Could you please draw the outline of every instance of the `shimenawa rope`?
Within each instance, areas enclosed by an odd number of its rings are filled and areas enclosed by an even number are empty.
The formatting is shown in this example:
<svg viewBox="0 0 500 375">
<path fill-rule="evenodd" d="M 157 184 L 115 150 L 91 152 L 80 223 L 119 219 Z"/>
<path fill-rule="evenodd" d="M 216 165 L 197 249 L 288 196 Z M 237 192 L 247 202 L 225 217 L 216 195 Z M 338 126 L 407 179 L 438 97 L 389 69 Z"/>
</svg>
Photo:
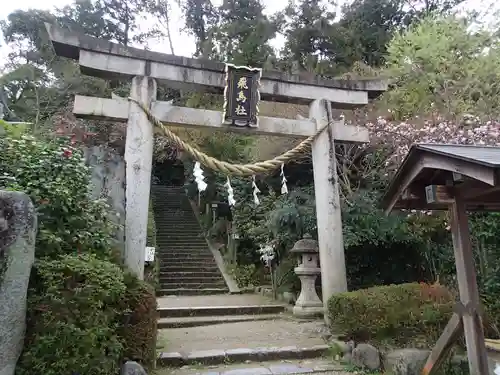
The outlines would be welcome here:
<svg viewBox="0 0 500 375">
<path fill-rule="evenodd" d="M 295 147 L 272 159 L 251 164 L 234 164 L 219 160 L 215 158 L 211 157 L 185 142 L 165 125 L 155 116 L 151 112 L 144 104 L 133 98 L 127 98 L 139 106 L 153 125 L 161 130 L 165 136 L 172 140 L 174 144 L 185 151 L 196 160 L 206 167 L 220 172 L 229 175 L 244 177 L 267 173 L 271 172 L 278 168 L 283 164 L 289 161 L 297 158 L 301 155 L 309 151 L 314 140 L 327 126 L 324 127 L 315 134 L 304 140 Z"/>
</svg>

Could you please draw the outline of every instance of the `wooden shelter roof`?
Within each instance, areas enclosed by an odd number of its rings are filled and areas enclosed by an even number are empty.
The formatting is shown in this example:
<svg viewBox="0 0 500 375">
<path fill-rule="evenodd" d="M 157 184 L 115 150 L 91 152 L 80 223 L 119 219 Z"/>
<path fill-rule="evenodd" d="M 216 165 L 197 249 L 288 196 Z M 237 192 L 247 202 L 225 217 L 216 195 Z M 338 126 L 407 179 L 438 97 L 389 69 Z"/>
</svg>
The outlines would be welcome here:
<svg viewBox="0 0 500 375">
<path fill-rule="evenodd" d="M 500 185 L 499 181 L 500 161 L 500 147 L 474 146 L 468 145 L 428 144 L 415 144 L 410 150 L 385 193 L 381 205 L 386 212 L 396 209 L 447 210 L 452 199 L 448 191 L 452 188 L 464 196 L 467 211 L 500 211 Z M 431 204 L 426 194 L 426 187 L 433 185 L 439 199 L 431 199 Z"/>
</svg>

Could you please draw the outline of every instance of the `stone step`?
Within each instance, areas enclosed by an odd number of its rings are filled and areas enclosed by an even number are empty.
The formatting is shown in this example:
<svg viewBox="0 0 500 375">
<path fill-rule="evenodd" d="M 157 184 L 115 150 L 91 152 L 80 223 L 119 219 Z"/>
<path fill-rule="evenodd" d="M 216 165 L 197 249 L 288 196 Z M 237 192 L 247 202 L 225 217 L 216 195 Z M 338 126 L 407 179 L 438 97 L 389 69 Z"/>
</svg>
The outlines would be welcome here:
<svg viewBox="0 0 500 375">
<path fill-rule="evenodd" d="M 221 277 L 221 279 L 217 281 L 203 282 L 194 282 L 179 280 L 176 282 L 160 282 L 161 289 L 195 289 L 193 290 L 200 289 L 213 289 L 222 288 L 226 287 L 225 281 Z"/>
<path fill-rule="evenodd" d="M 206 242 L 189 244 L 187 242 L 183 244 L 181 243 L 173 243 L 169 241 L 156 241 L 157 245 L 162 252 L 185 252 L 190 253 L 191 251 L 198 252 L 209 252 L 208 248 L 208 244 Z"/>
<path fill-rule="evenodd" d="M 201 230 L 201 228 L 199 224 L 198 223 L 194 223 L 190 224 L 186 223 L 188 220 L 184 218 L 179 219 L 181 222 L 177 221 L 173 221 L 155 222 L 159 228 L 163 228 L 166 230 L 173 230 L 177 231 L 178 230 L 186 232 L 187 231 Z"/>
<path fill-rule="evenodd" d="M 178 248 L 171 248 L 165 249 L 165 247 L 162 248 L 159 244 L 159 254 L 166 257 L 170 257 L 175 256 L 183 259 L 185 258 L 194 257 L 209 258 L 213 258 L 211 251 L 207 247 L 203 248 L 186 248 L 182 247 Z"/>
<path fill-rule="evenodd" d="M 178 248 L 174 249 L 174 248 L 165 249 L 160 247 L 159 254 L 165 256 L 173 256 L 181 258 L 194 257 L 202 257 L 200 258 L 209 257 L 213 257 L 212 253 L 206 248 L 208 247 L 202 248 Z"/>
<path fill-rule="evenodd" d="M 201 243 L 188 244 L 187 241 L 183 244 L 181 243 L 172 243 L 169 241 L 157 241 L 157 246 L 163 251 L 169 252 L 174 251 L 186 252 L 195 251 L 208 251 L 208 244 L 205 242 Z"/>
<path fill-rule="evenodd" d="M 165 258 L 159 257 L 160 263 L 160 269 L 164 270 L 163 266 L 165 265 L 171 267 L 177 267 L 177 268 L 186 266 L 187 267 L 200 267 L 208 265 L 211 266 L 216 266 L 216 262 L 213 258 L 200 260 L 192 259 L 181 259 Z"/>
<path fill-rule="evenodd" d="M 194 218 L 184 217 L 180 217 L 178 218 L 174 218 L 161 220 L 161 219 L 157 221 L 155 217 L 155 222 L 160 228 L 180 230 L 184 228 L 192 230 L 199 230 L 201 225 L 197 222 L 193 222 Z"/>
<path fill-rule="evenodd" d="M 160 268 L 161 271 L 165 271 L 176 272 L 184 270 L 187 268 L 189 269 L 196 268 L 201 269 L 201 267 L 207 267 L 207 266 L 211 267 L 210 270 L 218 270 L 218 267 L 214 259 L 208 260 L 200 260 L 178 261 L 159 258 Z"/>
<path fill-rule="evenodd" d="M 158 321 L 158 329 L 177 328 L 184 328 L 202 326 L 217 324 L 241 322 L 281 319 L 281 316 L 276 314 L 259 314 L 257 315 L 228 315 L 224 316 L 192 317 L 160 318 Z"/>
<path fill-rule="evenodd" d="M 247 348 L 203 350 L 190 352 L 183 355 L 177 352 L 163 352 L 159 353 L 157 361 L 157 366 L 168 367 L 180 367 L 195 364 L 213 365 L 227 363 L 240 363 L 249 361 L 256 362 L 279 360 L 304 359 L 321 357 L 330 351 L 329 345 L 316 345 L 309 347 L 299 347 L 295 346 L 259 348 L 255 349 Z"/>
<path fill-rule="evenodd" d="M 191 250 L 191 249 L 195 250 L 208 249 L 208 245 L 206 241 L 199 241 L 191 240 L 186 239 L 186 240 L 181 241 L 159 240 L 155 241 L 159 247 L 163 245 L 163 249 L 174 249 Z"/>
<path fill-rule="evenodd" d="M 198 252 L 202 253 L 209 252 L 207 243 L 205 242 L 203 247 L 202 247 L 200 242 L 200 244 L 195 244 L 190 246 L 188 245 L 182 245 L 178 246 L 177 244 L 171 244 L 169 245 L 166 241 L 162 244 L 160 244 L 157 240 L 157 245 L 160 251 L 163 252 L 181 252 L 179 253 L 185 252 L 189 253 L 194 252 Z"/>
<path fill-rule="evenodd" d="M 153 206 L 155 210 L 156 208 L 155 215 L 160 215 L 165 213 L 165 211 L 177 211 L 187 213 L 193 215 L 192 206 L 188 203 L 177 201 L 179 202 L 156 202 L 156 204 L 153 200 Z"/>
<path fill-rule="evenodd" d="M 200 255 L 204 257 L 209 254 L 212 258 L 212 253 L 206 248 L 191 249 L 179 247 L 177 248 L 169 248 L 167 249 L 163 246 L 157 244 L 158 251 L 157 249 L 158 254 L 163 256 L 172 258 L 172 255 L 178 256 L 184 258 L 187 256 L 192 256 L 196 257 Z"/>
<path fill-rule="evenodd" d="M 214 261 L 212 254 L 208 253 L 209 254 L 198 255 L 194 254 L 188 255 L 189 254 L 184 255 L 160 254 L 159 253 L 158 257 L 162 262 L 169 262 L 174 261 L 175 263 L 190 262 L 195 262 L 202 263 L 206 261 Z"/>
<path fill-rule="evenodd" d="M 177 277 L 175 278 L 184 277 L 182 278 L 189 277 L 213 277 L 217 276 L 220 277 L 220 273 L 219 272 L 217 268 L 216 270 L 212 271 L 202 271 L 198 270 L 188 271 L 166 271 L 160 270 L 159 278 L 166 278 Z"/>
<path fill-rule="evenodd" d="M 197 230 L 178 230 L 174 228 L 167 228 L 169 227 L 159 225 L 156 229 L 163 232 L 157 234 L 157 239 L 162 240 L 160 239 L 171 240 L 189 240 L 187 239 L 201 240 L 205 241 L 205 237 L 203 233 L 199 227 Z"/>
<path fill-rule="evenodd" d="M 174 196 L 170 197 L 164 197 L 162 201 L 153 199 L 153 206 L 159 208 L 183 208 L 183 209 L 192 211 L 192 208 L 190 204 L 182 199 L 182 197 L 177 197 Z"/>
<path fill-rule="evenodd" d="M 193 244 L 194 247 L 199 246 L 203 244 L 207 247 L 207 243 L 204 236 L 202 236 L 197 233 L 185 233 L 187 234 L 172 236 L 164 235 L 155 237 L 157 242 L 167 242 L 173 244 L 180 245 Z"/>
<path fill-rule="evenodd" d="M 162 222 L 171 224 L 175 224 L 179 226 L 182 224 L 185 224 L 190 226 L 199 225 L 194 214 L 183 209 L 173 209 L 171 210 L 167 209 L 163 209 L 156 207 L 156 211 L 155 218 L 158 222 Z M 186 219 L 186 223 L 180 222 Z"/>
<path fill-rule="evenodd" d="M 212 253 L 208 249 L 200 250 L 190 250 L 182 251 L 178 249 L 174 250 L 170 249 L 168 250 L 160 250 L 158 253 L 158 257 L 167 261 L 174 260 L 178 258 L 182 259 L 183 261 L 190 260 L 186 258 L 203 259 L 213 259 Z"/>
<path fill-rule="evenodd" d="M 165 226 L 157 226 L 157 230 L 163 232 L 157 234 L 156 238 L 159 240 L 172 241 L 179 242 L 194 241 L 194 243 L 202 243 L 200 242 L 206 243 L 205 237 L 201 229 L 194 230 L 190 231 L 189 230 L 181 231 L 179 230 L 166 228 Z"/>
<path fill-rule="evenodd" d="M 188 272 L 193 269 L 197 269 L 200 270 L 202 266 L 204 266 L 203 271 L 205 272 L 209 272 L 212 274 L 221 274 L 217 266 L 214 261 L 214 263 L 209 264 L 209 268 L 206 267 L 207 265 L 203 263 L 197 263 L 196 267 L 195 265 L 188 264 L 188 266 L 181 264 L 168 264 L 160 267 L 160 272 L 166 272 L 170 274 L 177 274 L 188 271 Z"/>
<path fill-rule="evenodd" d="M 164 199 L 165 196 L 171 196 L 180 195 L 188 199 L 186 195 L 184 190 L 172 189 L 152 189 L 152 196 L 158 199 Z"/>
<path fill-rule="evenodd" d="M 197 220 L 190 206 L 189 208 L 181 206 L 165 206 L 161 207 L 157 206 L 153 208 L 156 210 L 154 214 L 157 219 L 168 221 L 173 221 L 180 218 L 187 218 Z"/>
<path fill-rule="evenodd" d="M 201 249 L 202 247 L 206 249 L 209 247 L 206 241 L 197 240 L 191 236 L 191 241 L 187 238 L 181 241 L 174 241 L 165 239 L 159 240 L 157 238 L 156 242 L 159 246 L 162 245 L 164 246 L 164 249 L 173 249 L 177 248 L 186 249 Z"/>
<path fill-rule="evenodd" d="M 205 241 L 205 237 L 203 233 L 199 227 L 195 230 L 178 230 L 174 228 L 167 228 L 169 227 L 159 225 L 156 229 L 162 232 L 157 234 L 157 239 L 184 241 L 188 240 L 188 239 L 201 241 L 199 240 Z"/>
<path fill-rule="evenodd" d="M 201 367 L 196 365 L 173 369 L 169 368 L 159 368 L 157 375 L 254 375 L 295 375 L 300 374 L 321 375 L 353 375 L 362 373 L 360 372 L 354 372 L 351 364 L 342 364 L 338 362 L 334 362 L 327 355 L 326 357 L 298 359 L 277 360 L 275 361 L 255 362 L 247 361 L 244 363 L 226 363 L 218 365 L 210 365 Z"/>
<path fill-rule="evenodd" d="M 162 288 L 156 292 L 157 297 L 174 295 L 179 296 L 191 296 L 212 295 L 225 294 L 229 293 L 229 289 L 227 287 L 223 288 L 204 288 L 200 289 L 178 288 Z"/>
<path fill-rule="evenodd" d="M 211 316 L 246 315 L 277 314 L 284 312 L 286 308 L 284 305 L 276 304 L 270 304 L 268 305 L 252 305 L 230 306 L 210 306 L 188 307 L 162 307 L 158 308 L 158 311 L 160 318 L 174 317 Z"/>
<path fill-rule="evenodd" d="M 182 276 L 178 273 L 174 276 L 160 276 L 160 283 L 170 284 L 174 283 L 195 284 L 203 285 L 204 284 L 217 283 L 223 281 L 222 275 L 218 275 L 202 276 Z"/>
<path fill-rule="evenodd" d="M 190 240 L 196 243 L 202 243 L 200 242 L 206 243 L 205 237 L 203 233 L 199 229 L 195 231 L 188 231 L 190 230 L 182 231 L 178 231 L 174 229 L 169 229 L 164 226 L 157 226 L 158 230 L 163 232 L 156 235 L 157 240 L 171 241 L 180 242 L 185 242 Z"/>
<path fill-rule="evenodd" d="M 180 234 L 191 233 L 193 232 L 202 234 L 202 229 L 199 224 L 185 225 L 179 223 L 169 222 L 171 223 L 166 222 L 160 223 L 162 222 L 155 222 L 158 228 L 163 229 L 165 235 Z M 188 220 L 182 219 L 183 222 Z M 164 233 L 159 233 L 162 234 Z"/>
<path fill-rule="evenodd" d="M 211 283 L 223 281 L 222 275 L 218 274 L 203 275 L 197 276 L 185 276 L 181 273 L 173 273 L 168 276 L 161 276 L 160 274 L 159 280 L 161 284 L 173 283 L 181 280 L 182 283 L 192 283 L 194 284 Z"/>
<path fill-rule="evenodd" d="M 179 224 L 157 223 L 157 228 L 164 231 L 162 233 L 158 233 L 158 235 L 163 237 L 167 236 L 169 237 L 173 235 L 175 236 L 182 237 L 183 235 L 190 234 L 200 235 L 201 236 L 203 232 L 200 226 L 198 225 L 190 227 L 183 227 L 179 226 Z"/>
<path fill-rule="evenodd" d="M 216 272 L 219 273 L 219 269 L 215 263 L 211 264 L 206 264 L 188 265 L 182 264 L 178 265 L 174 265 L 167 263 L 161 264 L 160 271 L 160 276 L 165 273 L 182 272 L 208 272 L 212 273 Z"/>
<path fill-rule="evenodd" d="M 184 249 L 188 250 L 193 249 L 193 250 L 208 249 L 208 245 L 206 241 L 199 241 L 191 240 L 191 242 L 187 239 L 183 241 L 157 240 L 156 242 L 160 248 L 163 244 L 163 249 Z"/>
<path fill-rule="evenodd" d="M 183 244 L 171 243 L 168 241 L 162 241 L 164 242 L 157 241 L 157 246 L 163 251 L 171 252 L 172 251 L 184 251 L 188 252 L 193 251 L 208 251 L 208 246 L 206 242 L 203 243 L 204 246 L 202 246 L 202 243 L 195 243 L 190 245 L 186 243 L 187 244 Z"/>
<path fill-rule="evenodd" d="M 178 191 L 183 193 L 183 195 L 185 191 L 185 187 L 183 186 L 172 185 L 168 185 L 154 184 L 156 185 L 152 185 L 151 190 L 154 191 L 162 191 L 160 192 L 169 191 Z"/>
</svg>

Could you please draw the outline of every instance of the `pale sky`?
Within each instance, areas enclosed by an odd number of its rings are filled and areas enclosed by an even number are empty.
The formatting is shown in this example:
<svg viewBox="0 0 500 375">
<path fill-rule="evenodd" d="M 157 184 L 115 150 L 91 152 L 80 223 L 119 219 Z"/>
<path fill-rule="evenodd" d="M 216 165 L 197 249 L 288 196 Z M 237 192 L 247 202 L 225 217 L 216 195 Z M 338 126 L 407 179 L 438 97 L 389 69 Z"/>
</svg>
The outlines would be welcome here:
<svg viewBox="0 0 500 375">
<path fill-rule="evenodd" d="M 175 1 L 171 1 L 173 7 L 171 17 L 171 31 L 175 54 L 178 55 L 191 57 L 195 49 L 194 39 L 181 30 L 184 26 L 181 10 L 176 6 Z M 42 2 L 35 0 L 20 0 L 12 1 L 3 0 L 0 9 L 0 19 L 5 19 L 13 10 L 20 9 L 26 10 L 32 8 L 51 9 L 55 7 L 62 7 L 73 2 L 70 0 L 46 0 Z M 493 15 L 492 7 L 496 9 L 500 9 L 500 4 L 495 0 L 467 0 L 464 8 L 480 10 L 485 14 Z M 284 8 L 287 4 L 289 0 L 262 0 L 265 7 L 265 13 L 273 13 Z M 170 53 L 167 40 L 161 42 L 148 44 L 149 49 L 160 52 Z M 0 40 L 0 67 L 4 65 L 5 60 L 8 50 L 2 37 Z M 283 43 L 283 37 L 280 36 L 271 43 L 277 48 L 281 47 Z M 223 0 L 213 0 L 214 4 L 219 5 Z M 347 0 L 337 0 L 338 5 L 343 3 Z"/>
</svg>

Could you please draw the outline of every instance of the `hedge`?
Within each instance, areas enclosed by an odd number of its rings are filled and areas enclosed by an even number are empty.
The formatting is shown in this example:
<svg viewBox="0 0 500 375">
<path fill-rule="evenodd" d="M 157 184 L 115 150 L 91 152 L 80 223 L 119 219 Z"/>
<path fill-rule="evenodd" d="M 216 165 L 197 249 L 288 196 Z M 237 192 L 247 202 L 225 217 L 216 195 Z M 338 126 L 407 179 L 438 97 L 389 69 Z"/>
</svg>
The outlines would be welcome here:
<svg viewBox="0 0 500 375">
<path fill-rule="evenodd" d="M 90 254 L 65 255 L 53 260 L 37 260 L 32 271 L 28 296 L 28 324 L 24 349 L 16 369 L 16 375 L 56 375 L 76 373 L 83 375 L 111 375 L 119 372 L 123 346 L 117 331 L 121 317 L 121 312 L 118 306 L 125 295 L 126 289 L 123 273 L 119 266 L 107 261 L 101 260 Z"/>
<path fill-rule="evenodd" d="M 157 305 L 154 288 L 146 282 L 139 280 L 134 276 L 126 273 L 125 282 L 127 289 L 123 300 L 124 304 L 125 318 L 119 330 L 119 335 L 123 341 L 124 347 L 123 360 L 132 360 L 140 363 L 149 370 L 155 368 L 156 354 L 157 324 Z"/>
<path fill-rule="evenodd" d="M 111 262 L 99 259 L 93 254 L 62 255 L 56 259 L 42 259 L 36 261 L 30 279 L 30 286 L 28 294 L 28 324 L 23 352 L 16 368 L 16 375 L 56 375 L 76 373 L 80 375 L 117 375 L 122 362 L 128 359 L 136 360 L 149 369 L 153 367 L 156 347 L 156 300 L 151 287 L 131 274 L 125 272 L 117 265 Z"/>
<path fill-rule="evenodd" d="M 331 327 L 334 332 L 341 332 L 353 338 L 385 338 L 404 334 L 433 336 L 432 340 L 439 335 L 451 316 L 454 304 L 454 299 L 451 293 L 444 287 L 440 285 L 432 285 L 421 283 L 409 283 L 397 285 L 380 286 L 343 293 L 332 296 L 328 302 L 328 311 Z"/>
</svg>

